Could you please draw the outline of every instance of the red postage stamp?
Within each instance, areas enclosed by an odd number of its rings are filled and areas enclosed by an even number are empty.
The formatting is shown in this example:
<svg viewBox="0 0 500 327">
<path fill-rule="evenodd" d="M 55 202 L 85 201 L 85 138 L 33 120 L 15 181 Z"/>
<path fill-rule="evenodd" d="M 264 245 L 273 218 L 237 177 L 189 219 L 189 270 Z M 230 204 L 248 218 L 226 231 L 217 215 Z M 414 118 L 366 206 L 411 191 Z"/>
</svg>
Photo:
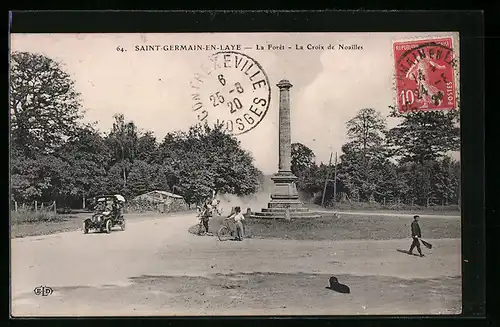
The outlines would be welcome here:
<svg viewBox="0 0 500 327">
<path fill-rule="evenodd" d="M 418 40 L 403 42 L 394 42 L 393 47 L 396 72 L 396 80 L 398 112 L 440 110 L 451 110 L 457 107 L 455 76 L 455 70 L 459 66 L 453 50 L 453 38 L 446 38 L 422 40 Z"/>
</svg>

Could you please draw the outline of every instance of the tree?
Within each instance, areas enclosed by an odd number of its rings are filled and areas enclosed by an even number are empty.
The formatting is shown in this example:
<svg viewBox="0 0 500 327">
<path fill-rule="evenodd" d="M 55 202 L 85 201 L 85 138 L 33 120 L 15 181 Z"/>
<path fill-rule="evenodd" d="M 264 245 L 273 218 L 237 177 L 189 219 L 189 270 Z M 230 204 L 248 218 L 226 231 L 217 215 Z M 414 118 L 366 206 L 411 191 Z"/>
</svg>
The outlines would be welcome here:
<svg viewBox="0 0 500 327">
<path fill-rule="evenodd" d="M 320 162 L 320 166 L 315 164 L 310 167 L 304 171 L 302 173 L 298 178 L 297 183 L 297 189 L 309 196 L 319 195 L 315 198 L 321 203 L 325 180 L 327 177 L 329 172 L 331 172 L 331 167 Z M 328 201 L 332 194 L 326 194 L 328 195 L 324 198 Z"/>
<path fill-rule="evenodd" d="M 460 174 L 461 176 L 460 163 L 454 160 L 449 156 L 445 156 L 442 160 L 438 161 L 436 166 L 435 177 L 436 181 L 434 185 L 436 194 L 441 203 L 447 205 L 451 203 L 459 204 L 460 198 Z"/>
<path fill-rule="evenodd" d="M 342 153 L 340 156 L 340 161 L 338 169 L 338 178 L 342 183 L 348 189 L 350 194 L 360 194 L 361 188 L 364 178 L 362 163 L 362 157 L 361 153 L 352 148 L 352 144 L 348 143 L 342 146 Z"/>
<path fill-rule="evenodd" d="M 196 135 L 196 140 L 202 144 L 201 149 L 204 149 L 204 154 L 206 157 L 207 168 L 212 172 L 213 176 L 214 191 L 217 193 L 226 193 L 240 195 L 248 195 L 255 192 L 259 184 L 259 171 L 253 164 L 254 159 L 248 151 L 242 149 L 239 141 L 227 133 L 222 124 L 211 127 L 207 124 L 202 127 L 196 127 L 196 132 L 192 135 Z"/>
<path fill-rule="evenodd" d="M 429 205 L 455 204 L 459 204 L 460 180 L 460 163 L 447 156 L 437 160 L 427 160 L 422 164 L 415 162 L 409 162 L 402 164 L 402 171 L 400 175 L 401 179 L 406 181 L 409 187 L 408 195 L 407 199 L 417 205 L 425 206 Z"/>
<path fill-rule="evenodd" d="M 308 170 L 315 165 L 315 154 L 311 149 L 304 145 L 300 143 L 291 143 L 291 167 L 292 173 L 296 176 L 300 176 Z"/>
<path fill-rule="evenodd" d="M 384 133 L 386 126 L 385 121 L 381 114 L 372 108 L 366 108 L 360 110 L 357 115 L 346 123 L 347 129 L 347 136 L 351 143 L 351 147 L 361 152 L 363 158 L 366 159 L 370 154 L 374 154 L 382 149 Z"/>
<path fill-rule="evenodd" d="M 126 189 L 125 194 L 132 197 L 152 191 L 158 188 L 161 190 L 165 190 L 161 187 L 156 187 L 155 183 L 157 171 L 157 167 L 151 165 L 144 161 L 140 160 L 135 160 L 132 164 L 130 168 L 130 172 L 128 178 L 128 183 Z"/>
<path fill-rule="evenodd" d="M 69 168 L 67 163 L 60 159 L 52 155 L 34 154 L 33 158 L 20 157 L 12 158 L 11 163 L 11 186 L 14 199 L 21 202 L 30 202 L 36 200 L 49 201 L 67 192 L 67 190 L 72 188 L 72 182 L 68 177 Z"/>
<path fill-rule="evenodd" d="M 186 132 L 171 133 L 166 136 L 159 148 L 161 159 L 165 168 L 165 173 L 169 184 L 175 183 L 176 188 L 189 203 L 199 202 L 211 195 L 213 190 L 217 193 L 226 193 L 240 195 L 247 195 L 255 192 L 259 185 L 259 170 L 254 166 L 252 156 L 246 151 L 242 149 L 239 141 L 225 131 L 222 125 L 211 127 L 207 124 L 193 126 Z"/>
<path fill-rule="evenodd" d="M 392 110 L 390 117 L 400 118 L 403 121 L 395 127 L 389 130 L 387 134 L 387 139 L 391 149 L 391 155 L 400 158 L 402 162 L 416 162 L 423 166 L 425 161 L 434 160 L 443 157 L 448 151 L 458 151 L 460 148 L 459 112 L 456 110 L 446 111 L 426 111 L 410 112 L 402 114 L 397 112 L 394 107 L 390 107 Z"/>
<path fill-rule="evenodd" d="M 400 177 L 405 180 L 408 187 L 408 192 L 405 197 L 407 204 L 411 204 L 425 206 L 433 200 L 434 194 L 432 184 L 432 169 L 433 161 L 425 161 L 423 164 L 408 162 L 401 164 L 401 168 Z"/>
<path fill-rule="evenodd" d="M 24 52 L 14 52 L 11 56 L 10 81 L 10 109 L 11 141 L 23 154 L 31 157 L 37 152 L 46 154 L 51 153 L 65 141 L 76 129 L 78 121 L 82 115 L 80 98 L 74 87 L 74 83 L 69 74 L 64 71 L 61 64 L 43 55 Z"/>
<path fill-rule="evenodd" d="M 180 187 L 180 177 L 184 161 L 182 159 L 181 154 L 189 149 L 184 149 L 182 140 L 185 138 L 185 133 L 178 131 L 174 132 L 168 133 L 158 147 L 158 158 L 159 162 L 162 166 L 162 172 L 165 176 L 168 187 L 174 192 Z"/>
<path fill-rule="evenodd" d="M 152 131 L 148 131 L 140 136 L 137 141 L 136 150 L 136 156 L 138 160 L 144 161 L 148 163 L 154 163 L 159 161 L 158 145 L 156 141 L 156 137 L 154 135 Z"/>
<path fill-rule="evenodd" d="M 111 150 L 113 164 L 118 164 L 121 168 L 123 187 L 126 187 L 129 170 L 130 165 L 135 158 L 136 160 L 138 137 L 138 131 L 134 122 L 130 121 L 126 121 L 123 114 L 116 114 L 114 117 L 115 121 L 110 132 L 106 138 L 106 142 Z"/>
<path fill-rule="evenodd" d="M 68 180 L 72 181 L 72 189 L 66 188 L 66 196 L 70 197 L 87 198 L 98 195 L 98 194 L 104 192 L 107 172 L 111 158 L 109 151 L 101 135 L 91 126 L 84 126 L 77 129 L 74 134 L 61 148 L 57 154 L 69 165 Z"/>
<path fill-rule="evenodd" d="M 397 126 L 389 130 L 387 134 L 387 140 L 390 156 L 398 160 L 402 169 L 402 177 L 408 185 L 412 203 L 420 205 L 429 205 L 436 202 L 441 204 L 449 201 L 458 202 L 459 174 L 454 177 L 447 172 L 454 170 L 453 165 L 446 154 L 451 151 L 459 151 L 460 144 L 459 112 L 455 110 L 447 111 L 423 111 L 400 113 L 394 107 L 390 107 L 392 111 L 390 117 L 402 120 Z"/>
<path fill-rule="evenodd" d="M 384 139 L 385 127 L 385 121 L 380 113 L 371 108 L 361 109 L 351 120 L 346 123 L 348 142 L 342 146 L 342 152 L 338 172 L 338 177 L 347 188 L 361 199 L 366 200 L 376 197 L 380 198 L 384 196 L 384 191 L 387 187 L 383 175 L 389 173 L 384 171 L 389 168 L 386 155 L 386 151 Z"/>
<path fill-rule="evenodd" d="M 123 172 L 126 171 L 130 171 L 132 164 L 127 161 L 121 161 L 111 166 L 107 172 L 105 182 L 104 188 L 102 193 L 106 193 L 113 194 L 117 193 L 122 194 L 127 198 L 128 198 L 132 195 L 128 193 L 129 191 L 125 182 Z"/>
</svg>

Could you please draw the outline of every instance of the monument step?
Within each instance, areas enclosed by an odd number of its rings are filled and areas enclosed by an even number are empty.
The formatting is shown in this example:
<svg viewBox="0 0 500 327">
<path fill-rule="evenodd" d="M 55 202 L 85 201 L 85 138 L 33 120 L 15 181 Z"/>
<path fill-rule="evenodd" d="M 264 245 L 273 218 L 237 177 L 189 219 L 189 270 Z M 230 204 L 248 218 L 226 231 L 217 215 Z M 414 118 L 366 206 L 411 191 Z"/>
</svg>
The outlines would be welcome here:
<svg viewBox="0 0 500 327">
<path fill-rule="evenodd" d="M 285 216 L 285 212 L 256 212 L 251 214 L 251 216 L 254 216 L 260 218 L 275 218 L 273 217 L 284 218 Z M 315 217 L 319 217 L 320 215 L 316 213 L 312 212 L 290 212 L 290 217 L 293 218 L 299 218 L 312 216 Z"/>
<path fill-rule="evenodd" d="M 268 203 L 268 208 L 271 209 L 277 208 L 275 209 L 286 208 L 292 209 L 299 208 L 303 208 L 303 203 L 298 200 L 281 200 L 275 201 L 277 200 L 272 200 L 272 201 Z"/>
<path fill-rule="evenodd" d="M 286 210 L 286 208 L 264 208 L 263 207 L 262 212 L 279 212 L 284 213 Z M 292 212 L 309 212 L 309 208 L 299 207 L 297 208 L 289 208 L 289 211 Z"/>
<path fill-rule="evenodd" d="M 306 213 L 308 214 L 294 215 L 290 215 L 290 219 L 292 220 L 299 219 L 316 219 L 321 218 L 321 215 L 314 213 Z M 261 219 L 265 220 L 278 219 L 285 219 L 285 215 L 281 215 L 265 216 L 254 214 L 253 214 L 248 217 L 251 219 Z"/>
</svg>

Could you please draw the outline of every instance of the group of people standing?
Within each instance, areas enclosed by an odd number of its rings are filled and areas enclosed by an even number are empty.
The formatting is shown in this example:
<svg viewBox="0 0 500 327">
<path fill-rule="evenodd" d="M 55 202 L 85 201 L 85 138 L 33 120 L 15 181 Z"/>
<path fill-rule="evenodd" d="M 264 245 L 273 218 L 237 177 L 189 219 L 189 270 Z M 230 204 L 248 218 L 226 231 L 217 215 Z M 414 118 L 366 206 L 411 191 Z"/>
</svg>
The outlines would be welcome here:
<svg viewBox="0 0 500 327">
<path fill-rule="evenodd" d="M 211 199 L 206 200 L 204 204 L 200 207 L 198 207 L 198 216 L 205 231 L 205 233 L 209 233 L 209 222 L 211 218 L 215 215 L 221 216 L 222 210 L 220 207 L 220 200 L 216 199 L 214 194 Z M 243 222 L 245 218 L 241 211 L 241 207 L 237 206 L 232 209 L 230 215 L 225 219 L 233 219 L 235 224 L 236 240 L 242 241 L 244 234 L 244 227 Z"/>
<path fill-rule="evenodd" d="M 198 207 L 198 214 L 206 234 L 209 233 L 209 220 L 215 215 L 222 215 L 222 210 L 220 207 L 220 200 L 216 199 L 214 193 L 212 198 L 206 200 L 202 207 Z M 245 218 L 241 211 L 241 207 L 237 206 L 232 209 L 230 215 L 225 219 L 233 219 L 236 227 L 236 240 L 242 241 L 244 234 L 244 224 Z M 418 221 L 420 217 L 415 214 L 411 227 L 412 242 L 408 253 L 412 255 L 415 246 L 420 256 L 424 256 L 421 250 L 420 242 L 421 234 L 421 230 Z"/>
<path fill-rule="evenodd" d="M 202 207 L 198 207 L 198 215 L 204 228 L 206 233 L 210 232 L 209 231 L 209 222 L 210 218 L 214 216 L 214 214 L 220 215 L 223 211 L 219 208 L 220 200 L 215 199 L 215 197 L 214 197 L 211 199 L 206 200 Z"/>
</svg>

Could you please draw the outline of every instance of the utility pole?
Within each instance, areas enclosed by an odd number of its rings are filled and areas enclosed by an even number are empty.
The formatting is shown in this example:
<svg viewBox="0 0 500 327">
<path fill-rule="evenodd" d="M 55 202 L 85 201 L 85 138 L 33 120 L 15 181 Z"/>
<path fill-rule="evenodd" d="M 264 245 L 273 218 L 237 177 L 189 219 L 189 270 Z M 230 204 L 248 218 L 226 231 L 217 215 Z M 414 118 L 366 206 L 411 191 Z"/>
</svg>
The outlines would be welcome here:
<svg viewBox="0 0 500 327">
<path fill-rule="evenodd" d="M 331 152 L 330 156 L 328 168 L 327 173 L 326 180 L 325 180 L 323 193 L 321 206 L 324 207 L 325 196 L 326 192 L 327 185 L 329 181 L 330 175 L 330 170 L 332 158 L 332 154 Z"/>
<path fill-rule="evenodd" d="M 334 202 L 334 208 L 336 205 L 336 194 L 337 189 L 336 185 L 337 175 L 337 151 L 335 154 L 335 158 L 334 175 L 334 198 L 333 196 Z"/>
</svg>

